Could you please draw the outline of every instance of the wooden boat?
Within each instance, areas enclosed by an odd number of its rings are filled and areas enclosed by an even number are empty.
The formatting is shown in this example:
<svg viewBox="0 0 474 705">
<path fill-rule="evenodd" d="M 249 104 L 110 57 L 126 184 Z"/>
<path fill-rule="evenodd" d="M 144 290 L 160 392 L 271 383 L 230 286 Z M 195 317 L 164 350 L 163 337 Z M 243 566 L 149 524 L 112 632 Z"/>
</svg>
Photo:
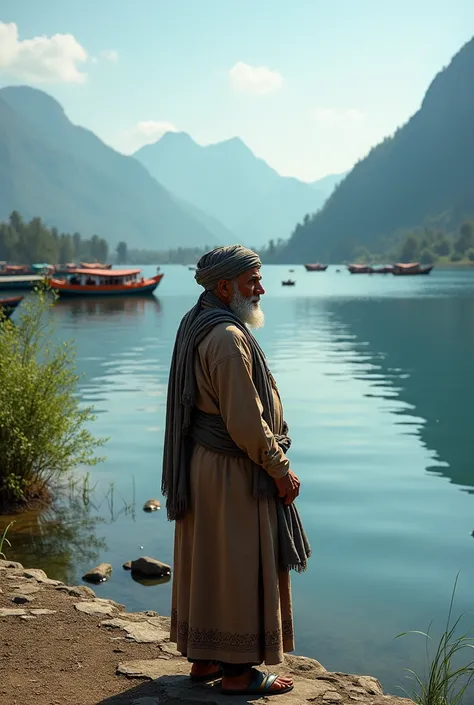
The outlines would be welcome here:
<svg viewBox="0 0 474 705">
<path fill-rule="evenodd" d="M 0 310 L 8 319 L 13 312 L 23 299 L 23 295 L 18 297 L 12 297 L 8 298 L 0 299 Z"/>
<path fill-rule="evenodd" d="M 328 267 L 328 265 L 322 265 L 318 263 L 310 264 L 304 264 L 306 271 L 312 271 L 310 272 L 316 271 L 321 272 L 325 271 Z"/>
<path fill-rule="evenodd" d="M 392 265 L 388 265 L 386 266 L 378 267 L 373 269 L 372 273 L 375 274 L 389 274 L 393 272 L 393 267 Z"/>
<path fill-rule="evenodd" d="M 293 280 L 286 280 L 282 281 L 282 286 L 294 286 L 296 282 Z"/>
<path fill-rule="evenodd" d="M 374 271 L 372 267 L 368 265 L 364 264 L 351 264 L 347 266 L 347 268 L 351 274 L 372 274 Z"/>
<path fill-rule="evenodd" d="M 394 264 L 392 270 L 392 274 L 397 276 L 420 275 L 429 275 L 435 265 L 429 265 L 423 266 L 418 262 L 413 263 L 398 263 Z"/>
<path fill-rule="evenodd" d="M 151 294 L 157 287 L 164 275 L 159 273 L 149 279 L 137 278 L 141 271 L 140 269 L 117 270 L 107 269 L 102 270 L 98 269 L 78 268 L 68 275 L 67 279 L 60 279 L 52 277 L 47 279 L 49 286 L 56 290 L 59 296 L 87 296 L 136 295 Z"/>
<path fill-rule="evenodd" d="M 76 269 L 79 267 L 76 263 L 66 263 L 64 264 L 58 264 L 54 266 L 54 271 L 51 275 L 63 275 L 71 273 Z"/>
<path fill-rule="evenodd" d="M 88 269 L 107 270 L 112 268 L 112 264 L 108 264 L 98 263 L 99 262 L 92 263 L 80 262 L 80 267 L 84 269 Z"/>
<path fill-rule="evenodd" d="M 31 267 L 28 265 L 13 265 L 5 264 L 2 269 L 1 276 L 8 276 L 27 275 L 32 273 Z"/>
<path fill-rule="evenodd" d="M 6 291 L 17 290 L 25 291 L 33 289 L 36 286 L 44 279 L 43 275 L 36 275 L 32 274 L 24 275 L 17 274 L 13 275 L 0 275 L 0 291 Z"/>
</svg>

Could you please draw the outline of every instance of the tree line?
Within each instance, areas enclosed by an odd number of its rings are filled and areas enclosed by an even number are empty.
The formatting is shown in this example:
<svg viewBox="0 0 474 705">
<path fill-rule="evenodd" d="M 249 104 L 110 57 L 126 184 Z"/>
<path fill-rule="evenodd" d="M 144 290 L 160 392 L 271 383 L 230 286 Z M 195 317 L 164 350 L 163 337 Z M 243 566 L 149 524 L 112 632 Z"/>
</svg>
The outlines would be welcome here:
<svg viewBox="0 0 474 705">
<path fill-rule="evenodd" d="M 122 241 L 118 243 L 116 250 L 116 260 L 117 264 L 145 265 L 148 264 L 195 264 L 204 253 L 209 251 L 212 247 L 207 245 L 200 247 L 179 247 L 174 249 L 162 250 L 146 250 L 129 248 L 126 242 Z"/>
<path fill-rule="evenodd" d="M 17 211 L 13 211 L 7 221 L 0 223 L 0 260 L 15 264 L 48 263 L 52 264 L 85 261 L 93 261 L 104 262 L 108 259 L 109 249 L 106 240 L 94 234 L 91 238 L 84 238 L 78 233 L 59 233 L 56 227 L 50 228 L 44 224 L 41 218 L 35 216 L 27 223 Z"/>
<path fill-rule="evenodd" d="M 395 261 L 406 262 L 419 261 L 424 264 L 430 264 L 438 262 L 474 262 L 474 221 L 466 218 L 456 230 L 450 230 L 429 224 L 399 234 L 398 238 L 389 242 L 377 252 L 371 252 L 366 248 L 362 246 L 356 249 L 357 262 L 391 262 Z"/>
</svg>

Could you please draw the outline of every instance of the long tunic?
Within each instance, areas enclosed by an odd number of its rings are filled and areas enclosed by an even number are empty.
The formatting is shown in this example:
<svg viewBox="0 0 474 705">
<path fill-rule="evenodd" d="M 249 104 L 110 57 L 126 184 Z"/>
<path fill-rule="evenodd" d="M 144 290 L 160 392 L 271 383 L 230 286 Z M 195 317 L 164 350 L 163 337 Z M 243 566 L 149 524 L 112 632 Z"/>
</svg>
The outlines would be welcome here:
<svg viewBox="0 0 474 705">
<path fill-rule="evenodd" d="M 256 500 L 252 494 L 254 463 L 260 465 L 275 479 L 287 474 L 289 463 L 262 416 L 262 405 L 252 380 L 252 352 L 244 334 L 233 325 L 223 323 L 214 327 L 198 347 L 195 357 L 195 370 L 198 393 L 196 403 L 202 411 L 221 415 L 233 440 L 249 457 L 230 457 L 195 444 L 190 464 L 191 509 L 183 519 L 176 522 L 175 535 L 171 628 L 171 641 L 176 642 L 179 651 L 190 659 L 214 660 L 229 663 L 278 664 L 283 660 L 283 653 L 294 650 L 293 624 L 289 573 L 279 571 L 276 507 L 274 499 Z M 280 433 L 283 422 L 281 401 L 274 381 L 275 431 Z"/>
</svg>

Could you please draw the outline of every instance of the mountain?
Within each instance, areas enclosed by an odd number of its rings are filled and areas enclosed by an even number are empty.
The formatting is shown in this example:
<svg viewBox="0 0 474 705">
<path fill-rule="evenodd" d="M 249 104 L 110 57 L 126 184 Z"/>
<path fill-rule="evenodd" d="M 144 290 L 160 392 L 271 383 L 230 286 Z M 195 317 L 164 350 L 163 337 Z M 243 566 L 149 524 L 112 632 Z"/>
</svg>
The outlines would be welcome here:
<svg viewBox="0 0 474 705">
<path fill-rule="evenodd" d="M 70 122 L 59 103 L 48 95 L 38 90 L 23 86 L 0 89 L 0 219 L 6 219 L 11 211 L 16 209 L 26 218 L 40 216 L 46 223 L 64 231 L 77 231 L 86 237 L 97 233 L 113 246 L 123 239 L 133 248 L 166 249 L 178 246 L 200 246 L 217 243 L 215 235 L 198 219 L 192 214 L 192 208 L 183 207 L 133 158 L 122 155 L 106 145 L 91 132 Z"/>
<path fill-rule="evenodd" d="M 350 171 L 346 171 L 341 173 L 335 174 L 330 174 L 315 181 L 310 183 L 310 186 L 321 192 L 325 194 L 326 198 L 327 198 L 331 195 L 335 188 L 347 175 Z"/>
<path fill-rule="evenodd" d="M 171 194 L 172 197 L 179 206 L 180 208 L 189 213 L 192 217 L 198 221 L 210 232 L 213 237 L 213 242 L 221 244 L 226 244 L 236 242 L 236 236 L 220 221 L 197 207 L 173 194 Z"/>
<path fill-rule="evenodd" d="M 282 177 L 264 161 L 256 157 L 250 149 L 237 137 L 219 143 L 206 146 L 199 145 L 186 133 L 176 133 L 168 132 L 156 143 L 141 148 L 134 155 L 148 170 L 151 174 L 171 192 L 216 218 L 235 234 L 236 238 L 245 244 L 259 246 L 271 239 L 287 238 L 298 221 L 302 220 L 307 213 L 315 213 L 325 201 L 325 194 L 294 178 Z"/>
<path fill-rule="evenodd" d="M 353 257 L 359 245 L 373 252 L 386 251 L 387 244 L 393 244 L 401 231 L 420 225 L 438 215 L 455 225 L 467 214 L 474 215 L 474 95 L 472 88 L 474 77 L 474 40 L 472 38 L 434 79 L 427 91 L 420 108 L 406 124 L 372 150 L 367 157 L 358 162 L 330 197 L 320 212 L 306 224 L 298 227 L 281 256 L 284 262 L 327 261 L 336 262 Z"/>
</svg>

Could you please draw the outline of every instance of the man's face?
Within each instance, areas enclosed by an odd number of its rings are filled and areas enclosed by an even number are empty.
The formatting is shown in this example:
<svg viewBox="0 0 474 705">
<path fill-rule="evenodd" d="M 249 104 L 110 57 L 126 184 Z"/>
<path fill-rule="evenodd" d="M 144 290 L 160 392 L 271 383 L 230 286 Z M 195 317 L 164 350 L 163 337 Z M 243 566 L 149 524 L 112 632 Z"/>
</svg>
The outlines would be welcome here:
<svg viewBox="0 0 474 705">
<path fill-rule="evenodd" d="M 261 328 L 264 324 L 264 315 L 260 307 L 260 298 L 265 292 L 261 283 L 261 277 L 259 268 L 254 268 L 244 273 L 231 282 L 231 296 L 229 304 L 231 310 L 247 325 L 252 328 Z"/>
<path fill-rule="evenodd" d="M 235 285 L 239 293 L 246 298 L 250 299 L 254 303 L 258 303 L 261 296 L 265 294 L 265 291 L 261 283 L 261 275 L 259 267 L 251 268 L 237 277 L 235 281 Z"/>
</svg>

